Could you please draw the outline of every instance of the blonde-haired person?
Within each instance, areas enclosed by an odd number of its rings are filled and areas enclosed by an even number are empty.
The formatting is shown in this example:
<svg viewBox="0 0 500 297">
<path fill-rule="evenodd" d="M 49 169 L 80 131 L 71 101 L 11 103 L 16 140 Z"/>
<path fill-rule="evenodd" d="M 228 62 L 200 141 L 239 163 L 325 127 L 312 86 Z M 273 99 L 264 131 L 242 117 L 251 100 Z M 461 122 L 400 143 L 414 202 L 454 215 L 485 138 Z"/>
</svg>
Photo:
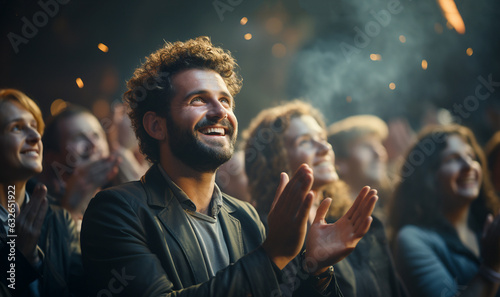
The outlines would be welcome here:
<svg viewBox="0 0 500 297">
<path fill-rule="evenodd" d="M 244 133 L 246 158 L 245 166 L 249 181 L 249 186 L 252 197 L 256 200 L 256 207 L 264 222 L 273 200 L 273 192 L 280 182 L 275 176 L 282 171 L 289 173 L 294 172 L 301 164 L 306 163 L 312 168 L 314 179 L 312 190 L 315 196 L 313 205 L 318 209 L 331 196 L 333 203 L 326 217 L 327 222 L 342 221 L 341 217 L 353 202 L 344 194 L 340 194 L 345 185 L 338 177 L 334 166 L 335 158 L 331 145 L 327 141 L 327 133 L 323 118 L 320 112 L 307 103 L 296 100 L 260 112 Z M 340 289 L 345 296 L 404 296 L 405 292 L 397 278 L 388 249 L 382 224 L 375 217 L 369 230 L 361 240 L 351 245 L 349 255 L 335 266 L 335 275 Z M 309 217 L 311 225 L 308 233 L 314 233 L 314 210 L 312 210 Z M 296 271 L 300 261 L 290 263 L 287 272 Z M 288 291 L 292 292 L 296 288 L 294 283 L 290 281 Z"/>
<path fill-rule="evenodd" d="M 340 178 L 348 184 L 352 191 L 366 185 L 377 188 L 380 199 L 374 213 L 381 221 L 385 222 L 387 215 L 386 207 L 389 199 L 392 194 L 392 189 L 387 167 L 388 157 L 386 149 L 383 144 L 384 140 L 388 138 L 388 126 L 383 120 L 376 116 L 372 115 L 358 115 L 348 117 L 334 123 L 328 127 L 328 140 L 336 154 L 336 168 Z M 351 196 L 355 193 L 351 192 Z"/>
<path fill-rule="evenodd" d="M 396 265 L 412 296 L 446 297 L 451 296 L 500 296 L 498 289 L 500 281 L 500 214 L 494 220 L 490 213 L 497 213 L 499 209 L 498 202 L 489 180 L 484 155 L 471 130 L 462 125 L 428 127 L 421 132 L 417 141 L 411 148 L 401 169 L 401 180 L 397 186 L 390 214 L 390 220 L 395 233 L 395 257 Z"/>
<path fill-rule="evenodd" d="M 12 296 L 67 296 L 81 292 L 79 278 L 82 273 L 78 236 L 73 221 L 68 213 L 59 208 L 49 206 L 46 194 L 48 189 L 42 184 L 36 185 L 32 192 L 27 185 L 29 179 L 42 171 L 42 156 L 43 146 L 41 140 L 44 124 L 40 110 L 36 103 L 22 92 L 12 89 L 0 90 L 0 146 L 1 150 L 0 161 L 2 168 L 0 175 L 0 183 L 2 190 L 0 194 L 0 262 L 1 266 L 0 279 L 9 289 Z M 14 263 L 14 281 L 9 270 Z"/>
</svg>

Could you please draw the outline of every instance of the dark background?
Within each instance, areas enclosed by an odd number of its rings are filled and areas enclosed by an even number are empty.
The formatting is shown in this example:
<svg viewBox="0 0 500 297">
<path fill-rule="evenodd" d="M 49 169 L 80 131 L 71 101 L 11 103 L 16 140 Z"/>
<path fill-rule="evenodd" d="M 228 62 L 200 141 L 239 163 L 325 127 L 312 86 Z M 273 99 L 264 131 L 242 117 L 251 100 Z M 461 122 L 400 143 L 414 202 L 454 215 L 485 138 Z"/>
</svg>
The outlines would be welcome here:
<svg viewBox="0 0 500 297">
<path fill-rule="evenodd" d="M 454 111 L 454 105 L 464 103 L 480 84 L 478 76 L 500 82 L 500 1 L 455 1 L 466 26 L 466 34 L 459 34 L 449 27 L 436 1 L 422 0 L 381 1 L 353 0 L 253 0 L 187 1 L 172 0 L 120 1 L 69 0 L 66 4 L 43 0 L 42 3 L 52 3 L 53 16 L 41 17 L 43 10 L 38 1 L 0 1 L 1 36 L 0 49 L 0 88 L 18 88 L 40 103 L 44 115 L 49 116 L 52 102 L 58 98 L 91 108 L 100 119 L 109 115 L 109 104 L 120 101 L 126 81 L 145 56 L 160 47 L 164 41 L 184 40 L 201 35 L 209 35 L 214 43 L 230 50 L 238 60 L 244 80 L 242 92 L 237 96 L 236 113 L 242 129 L 246 128 L 250 120 L 263 108 L 298 97 L 307 98 L 323 111 L 329 123 L 353 114 L 372 113 L 388 120 L 398 117 L 405 117 L 414 129 L 418 129 L 425 123 L 435 121 L 445 122 L 455 115 L 455 120 L 472 127 L 483 143 L 496 130 L 500 130 L 500 88 L 496 87 L 487 100 L 481 100 L 464 116 Z M 36 34 L 19 44 L 17 54 L 8 36 L 23 36 L 23 17 L 33 23 L 33 16 L 39 16 Z M 396 4 L 400 11 L 381 24 L 374 17 Z M 359 31 L 370 34 L 361 47 L 356 45 Z M 99 42 L 110 47 L 106 54 L 98 49 Z M 356 49 L 347 55 L 342 50 L 347 44 Z M 75 82 L 78 77 L 84 81 L 84 88 L 79 88 Z M 380 54 L 381 60 L 372 61 L 369 54 Z M 429 64 L 425 71 L 420 64 L 424 58 Z M 244 16 L 249 20 L 244 26 L 239 23 Z M 471 56 L 466 54 L 467 47 L 474 49 Z M 252 34 L 250 41 L 243 38 L 246 33 Z M 399 35 L 404 35 L 406 42 L 400 42 Z M 393 90 L 388 87 L 391 82 L 397 87 Z"/>
</svg>

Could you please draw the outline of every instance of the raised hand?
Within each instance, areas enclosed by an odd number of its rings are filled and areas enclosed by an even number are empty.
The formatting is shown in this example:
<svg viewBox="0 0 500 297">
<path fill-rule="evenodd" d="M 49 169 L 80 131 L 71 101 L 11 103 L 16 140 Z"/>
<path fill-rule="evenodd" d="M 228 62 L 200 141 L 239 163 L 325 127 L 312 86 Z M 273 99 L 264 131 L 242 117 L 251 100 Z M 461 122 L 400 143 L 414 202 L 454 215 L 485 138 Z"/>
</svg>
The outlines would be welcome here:
<svg viewBox="0 0 500 297">
<path fill-rule="evenodd" d="M 312 204 L 313 196 L 311 189 L 313 182 L 313 175 L 312 170 L 308 165 L 302 164 L 289 182 L 287 173 L 282 173 L 280 183 L 268 217 L 268 221 L 269 231 L 266 239 L 262 246 L 272 261 L 282 270 L 292 259 L 296 257 L 302 248 L 307 230 L 307 221 L 310 208 Z"/>
<path fill-rule="evenodd" d="M 46 197 L 47 189 L 44 185 L 38 184 L 35 188 L 30 200 L 26 205 L 21 212 L 16 202 L 16 225 L 15 229 L 17 237 L 17 247 L 31 265 L 34 265 L 40 261 L 39 258 L 37 248 L 37 244 L 48 207 L 48 202 Z"/>
<path fill-rule="evenodd" d="M 323 200 L 318 209 L 314 221 L 310 228 L 307 236 L 305 257 L 307 270 L 312 273 L 318 273 L 324 271 L 328 267 L 340 261 L 352 252 L 359 241 L 368 231 L 372 221 L 371 214 L 378 199 L 376 190 L 372 190 L 367 186 L 361 190 L 354 203 L 346 214 L 333 224 L 327 224 L 325 220 L 325 216 L 331 203 L 331 198 Z"/>
<path fill-rule="evenodd" d="M 90 200 L 95 194 L 98 189 L 106 184 L 114 178 L 118 172 L 118 165 L 120 161 L 118 157 L 111 155 L 110 157 L 91 162 L 87 164 L 77 167 L 69 179 L 66 185 L 65 196 L 64 194 L 62 205 L 74 215 L 78 215 L 88 204 Z"/>
</svg>

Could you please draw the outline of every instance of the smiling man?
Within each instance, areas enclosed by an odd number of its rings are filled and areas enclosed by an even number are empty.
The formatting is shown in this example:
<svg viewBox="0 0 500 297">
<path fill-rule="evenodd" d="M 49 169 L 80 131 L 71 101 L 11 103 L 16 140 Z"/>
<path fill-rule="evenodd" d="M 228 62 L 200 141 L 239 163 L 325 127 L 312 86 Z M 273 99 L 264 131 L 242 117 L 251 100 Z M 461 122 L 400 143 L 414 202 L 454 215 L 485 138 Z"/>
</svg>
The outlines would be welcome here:
<svg viewBox="0 0 500 297">
<path fill-rule="evenodd" d="M 184 42 L 169 43 L 148 57 L 145 63 L 137 69 L 127 85 L 129 89 L 124 96 L 131 108 L 130 117 L 142 151 L 153 165 L 140 181 L 129 183 L 100 192 L 91 202 L 84 217 L 81 236 L 83 261 L 90 295 L 105 296 L 242 296 L 280 296 L 281 270 L 298 254 L 305 240 L 307 218 L 312 202 L 311 187 L 313 183 L 312 169 L 303 164 L 289 182 L 287 174 L 282 174 L 273 209 L 268 217 L 269 233 L 267 237 L 256 211 L 250 204 L 240 201 L 221 192 L 215 182 L 215 174 L 218 167 L 230 159 L 233 153 L 238 127 L 234 111 L 234 97 L 241 89 L 241 80 L 235 71 L 236 63 L 230 53 L 212 45 L 207 36 Z M 303 289 L 311 296 L 320 295 L 332 276 L 328 268 L 350 252 L 353 243 L 365 234 L 371 221 L 370 215 L 375 201 L 367 192 L 360 196 L 348 217 L 346 225 L 331 225 L 325 229 L 324 216 L 329 205 L 324 204 L 317 212 L 314 228 L 326 230 L 308 238 L 308 245 L 318 252 L 310 254 L 301 279 Z"/>
</svg>

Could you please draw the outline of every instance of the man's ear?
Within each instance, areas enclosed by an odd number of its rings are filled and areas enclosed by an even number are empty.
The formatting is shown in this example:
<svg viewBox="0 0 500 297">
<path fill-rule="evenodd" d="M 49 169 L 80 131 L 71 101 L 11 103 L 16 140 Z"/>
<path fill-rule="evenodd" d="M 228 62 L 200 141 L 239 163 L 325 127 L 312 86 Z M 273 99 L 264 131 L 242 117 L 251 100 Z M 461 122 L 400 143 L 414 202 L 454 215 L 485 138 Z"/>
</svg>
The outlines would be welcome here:
<svg viewBox="0 0 500 297">
<path fill-rule="evenodd" d="M 151 137 L 160 141 L 165 140 L 167 134 L 166 119 L 157 115 L 154 111 L 149 111 L 144 114 L 143 119 L 143 124 L 144 128 L 146 131 Z"/>
</svg>

